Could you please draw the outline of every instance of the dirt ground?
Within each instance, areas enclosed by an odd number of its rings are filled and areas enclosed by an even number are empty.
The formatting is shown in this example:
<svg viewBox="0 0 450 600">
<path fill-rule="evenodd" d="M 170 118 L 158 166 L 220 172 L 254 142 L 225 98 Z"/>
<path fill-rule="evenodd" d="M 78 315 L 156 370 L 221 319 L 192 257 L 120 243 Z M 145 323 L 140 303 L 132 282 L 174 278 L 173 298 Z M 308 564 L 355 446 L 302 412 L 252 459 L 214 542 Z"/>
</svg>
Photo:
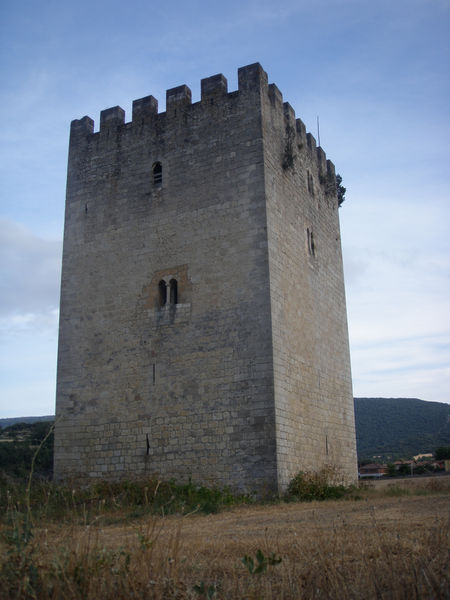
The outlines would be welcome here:
<svg viewBox="0 0 450 600">
<path fill-rule="evenodd" d="M 134 523 L 113 525 L 103 524 L 101 517 L 95 524 L 98 541 L 106 546 L 130 543 L 146 529 L 159 538 L 172 537 L 176 531 L 181 544 L 198 548 L 236 546 L 237 553 L 244 548 L 249 552 L 260 547 L 267 547 L 269 542 L 278 547 L 281 541 L 291 540 L 298 536 L 303 538 L 314 537 L 327 532 L 346 528 L 348 534 L 368 529 L 385 530 L 392 526 L 399 530 L 419 531 L 425 529 L 434 521 L 450 517 L 450 495 L 431 496 L 410 496 L 370 498 L 356 501 L 334 501 L 237 507 L 215 515 L 194 515 L 144 518 Z M 85 531 L 85 527 L 79 527 L 79 534 Z M 379 487 L 380 481 L 373 487 Z"/>
<path fill-rule="evenodd" d="M 198 598 L 264 600 L 334 599 L 397 600 L 448 599 L 450 592 L 448 565 L 450 510 L 450 489 L 443 483 L 421 481 L 413 495 L 396 481 L 364 484 L 359 500 L 269 504 L 254 506 L 240 506 L 212 515 L 156 516 L 149 514 L 137 518 L 122 511 L 100 515 L 83 524 L 79 516 L 73 521 L 36 523 L 33 533 L 33 560 L 40 578 L 41 599 L 83 600 L 118 600 L 125 598 L 165 600 L 173 598 L 180 600 Z M 9 599 L 31 597 L 14 593 L 19 584 L 24 586 L 29 575 L 20 573 L 10 586 Z M 264 574 L 255 576 L 249 568 L 249 558 L 256 564 L 258 555 L 266 561 Z M 380 489 L 380 484 L 393 487 Z"/>
</svg>

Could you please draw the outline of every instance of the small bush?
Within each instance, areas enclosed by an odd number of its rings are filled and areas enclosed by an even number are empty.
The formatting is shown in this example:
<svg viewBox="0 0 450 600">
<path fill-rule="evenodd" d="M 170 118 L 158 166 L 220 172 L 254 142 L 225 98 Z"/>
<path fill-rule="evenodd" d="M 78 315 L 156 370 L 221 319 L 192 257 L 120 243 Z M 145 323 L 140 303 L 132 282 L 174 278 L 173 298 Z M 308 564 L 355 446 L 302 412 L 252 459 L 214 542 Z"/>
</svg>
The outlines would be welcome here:
<svg viewBox="0 0 450 600">
<path fill-rule="evenodd" d="M 350 489 L 341 484 L 338 484 L 339 476 L 337 470 L 330 466 L 326 466 L 317 472 L 299 472 L 290 482 L 287 489 L 286 499 L 290 500 L 309 501 L 317 500 L 338 499 L 344 497 L 349 493 Z"/>
<path fill-rule="evenodd" d="M 250 555 L 245 555 L 241 560 L 242 564 L 246 567 L 250 575 L 258 575 L 266 572 L 269 565 L 270 566 L 275 566 L 281 563 L 283 558 L 277 557 L 275 553 L 271 553 L 269 556 L 265 556 L 261 549 L 257 549 L 255 557 L 255 561 Z"/>
</svg>

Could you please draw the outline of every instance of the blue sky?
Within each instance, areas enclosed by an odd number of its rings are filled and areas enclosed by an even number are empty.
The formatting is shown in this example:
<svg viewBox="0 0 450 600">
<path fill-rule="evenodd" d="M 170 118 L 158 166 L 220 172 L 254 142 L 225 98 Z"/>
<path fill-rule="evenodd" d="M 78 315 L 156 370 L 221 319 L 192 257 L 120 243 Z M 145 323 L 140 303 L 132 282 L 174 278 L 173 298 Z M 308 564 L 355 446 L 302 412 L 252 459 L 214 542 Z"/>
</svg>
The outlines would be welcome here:
<svg viewBox="0 0 450 600">
<path fill-rule="evenodd" d="M 200 79 L 221 72 L 227 77 L 230 91 L 237 88 L 237 67 L 259 61 L 314 136 L 319 114 L 321 144 L 347 186 L 346 200 L 340 211 L 347 292 L 347 303 L 355 396 L 411 397 L 450 403 L 450 194 L 448 161 L 449 119 L 449 61 L 450 0 L 317 0 L 276 3 L 267 0 L 218 3 L 202 1 L 160 3 L 137 1 L 23 1 L 3 0 L 0 9 L 0 53 L 2 122 L 0 144 L 0 417 L 51 414 L 54 410 L 60 265 L 69 125 L 71 120 L 89 114 L 98 125 L 100 110 L 117 105 L 123 106 L 130 121 L 132 100 L 151 94 L 159 100 L 159 110 L 165 110 L 165 89 L 186 83 L 192 90 L 194 102 L 200 98 Z"/>
</svg>

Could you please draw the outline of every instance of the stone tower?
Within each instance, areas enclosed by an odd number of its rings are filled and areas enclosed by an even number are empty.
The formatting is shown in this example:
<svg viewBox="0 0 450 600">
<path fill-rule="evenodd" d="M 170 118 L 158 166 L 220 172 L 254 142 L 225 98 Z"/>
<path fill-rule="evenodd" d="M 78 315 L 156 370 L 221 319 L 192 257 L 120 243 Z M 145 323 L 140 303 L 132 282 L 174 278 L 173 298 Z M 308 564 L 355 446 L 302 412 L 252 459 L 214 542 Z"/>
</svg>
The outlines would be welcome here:
<svg viewBox="0 0 450 600">
<path fill-rule="evenodd" d="M 190 89 L 186 85 L 167 90 L 166 111 L 159 114 L 155 97 L 149 96 L 133 102 L 132 121 L 125 123 L 124 111 L 118 106 L 102 111 L 98 133 L 89 116 L 72 122 L 69 153 L 60 318 L 55 445 L 55 478 L 118 479 L 152 475 L 229 486 L 236 490 L 282 491 L 298 470 L 317 470 L 327 463 L 339 467 L 346 481 L 356 480 L 356 447 L 344 284 L 334 166 L 303 125 L 258 63 L 238 69 L 239 90 L 229 93 L 223 74 L 201 80 L 201 101 L 192 104 Z"/>
</svg>

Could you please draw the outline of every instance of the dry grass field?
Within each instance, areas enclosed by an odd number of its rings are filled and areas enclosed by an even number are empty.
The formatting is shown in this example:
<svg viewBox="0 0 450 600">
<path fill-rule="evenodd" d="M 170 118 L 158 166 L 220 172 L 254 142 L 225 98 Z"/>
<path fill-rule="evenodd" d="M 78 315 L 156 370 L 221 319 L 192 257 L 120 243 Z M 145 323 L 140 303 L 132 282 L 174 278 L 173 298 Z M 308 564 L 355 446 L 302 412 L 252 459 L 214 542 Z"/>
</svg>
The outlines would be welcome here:
<svg viewBox="0 0 450 600">
<path fill-rule="evenodd" d="M 448 571 L 450 476 L 432 480 L 397 482 L 390 485 L 368 484 L 360 491 L 361 499 L 241 506 L 213 515 L 155 516 L 147 515 L 127 519 L 121 511 L 106 511 L 83 521 L 81 511 L 74 519 L 66 518 L 62 523 L 47 518 L 33 524 L 33 536 L 23 548 L 12 552 L 11 541 L 0 548 L 4 562 L 0 584 L 0 598 L 81 599 L 85 600 L 132 599 L 296 599 L 448 599 L 450 595 Z M 8 525 L 2 525 L 3 534 Z"/>
</svg>

